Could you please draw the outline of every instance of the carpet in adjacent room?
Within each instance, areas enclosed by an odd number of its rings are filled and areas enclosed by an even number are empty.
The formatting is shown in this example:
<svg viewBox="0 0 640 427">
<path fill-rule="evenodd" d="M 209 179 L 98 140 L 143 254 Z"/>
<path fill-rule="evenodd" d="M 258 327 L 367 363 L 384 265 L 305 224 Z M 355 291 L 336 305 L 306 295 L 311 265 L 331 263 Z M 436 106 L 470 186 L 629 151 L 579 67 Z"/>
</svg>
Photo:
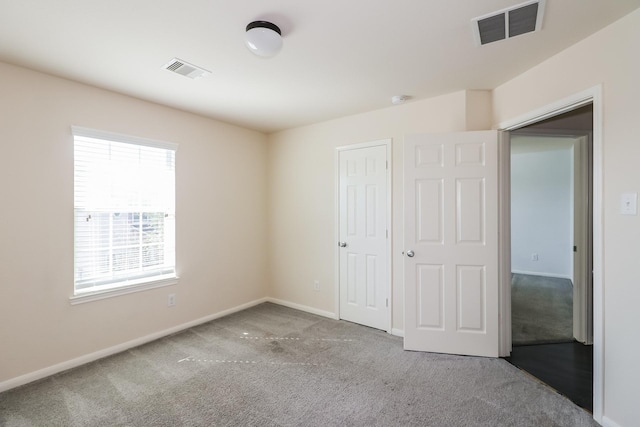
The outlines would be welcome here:
<svg viewBox="0 0 640 427">
<path fill-rule="evenodd" d="M 512 274 L 512 340 L 514 346 L 525 345 L 569 342 L 573 342 L 573 285 L 569 279 L 547 277 L 519 274 Z"/>
</svg>

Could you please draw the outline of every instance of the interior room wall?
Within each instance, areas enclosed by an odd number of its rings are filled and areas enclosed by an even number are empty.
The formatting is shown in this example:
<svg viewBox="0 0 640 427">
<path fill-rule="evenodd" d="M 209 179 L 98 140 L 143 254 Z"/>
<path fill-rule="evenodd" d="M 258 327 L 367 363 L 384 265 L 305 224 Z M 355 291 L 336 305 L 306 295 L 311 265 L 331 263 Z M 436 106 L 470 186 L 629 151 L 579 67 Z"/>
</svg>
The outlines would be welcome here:
<svg viewBox="0 0 640 427">
<path fill-rule="evenodd" d="M 0 383 L 132 340 L 172 328 L 266 296 L 266 184 L 267 148 L 265 135 L 180 111 L 18 67 L 0 63 L 0 129 L 2 152 L 0 159 L 0 198 L 2 205 L 0 218 Z M 177 270 L 180 279 L 177 285 L 71 306 L 69 299 L 73 292 L 73 125 L 178 143 L 176 174 Z M 177 306 L 167 307 L 168 293 L 176 294 Z"/>
<path fill-rule="evenodd" d="M 512 272 L 517 273 L 572 279 L 573 275 L 573 197 L 573 138 L 532 137 L 511 135 L 511 258 Z M 533 259 L 535 253 L 538 259 Z"/>
<path fill-rule="evenodd" d="M 494 125 L 510 120 L 597 85 L 602 86 L 603 118 L 603 197 L 604 263 L 603 267 L 604 311 L 604 404 L 603 421 L 605 425 L 631 426 L 638 423 L 637 386 L 640 382 L 640 368 L 636 360 L 640 347 L 637 330 L 640 319 L 637 303 L 640 299 L 640 271 L 637 267 L 640 250 L 640 217 L 636 215 L 620 215 L 620 197 L 623 193 L 640 191 L 640 170 L 637 165 L 640 154 L 640 138 L 637 125 L 640 114 L 640 82 L 640 57 L 637 53 L 640 42 L 640 9 L 499 87 L 493 91 Z"/>
<path fill-rule="evenodd" d="M 330 314 L 335 314 L 336 264 L 335 218 L 336 200 L 335 156 L 337 147 L 388 138 L 392 139 L 392 327 L 397 334 L 403 331 L 403 231 L 403 139 L 406 134 L 463 131 L 467 128 L 467 109 L 478 113 L 472 119 L 474 126 L 490 129 L 490 119 L 483 114 L 489 109 L 491 99 L 488 94 L 459 92 L 419 101 L 276 133 L 269 135 L 269 238 L 270 296 Z M 320 280 L 320 291 L 313 291 L 313 280 Z"/>
</svg>

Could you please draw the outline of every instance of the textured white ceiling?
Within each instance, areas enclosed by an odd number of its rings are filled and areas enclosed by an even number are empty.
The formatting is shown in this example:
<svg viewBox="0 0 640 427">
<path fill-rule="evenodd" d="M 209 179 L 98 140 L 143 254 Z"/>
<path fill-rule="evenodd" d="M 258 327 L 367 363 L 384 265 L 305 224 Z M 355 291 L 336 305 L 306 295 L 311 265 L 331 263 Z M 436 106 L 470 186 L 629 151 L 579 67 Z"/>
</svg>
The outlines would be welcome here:
<svg viewBox="0 0 640 427">
<path fill-rule="evenodd" d="M 492 89 L 640 7 L 640 0 L 547 0 L 542 31 L 481 47 L 474 46 L 471 22 L 472 18 L 521 3 L 517 0 L 326 0 L 316 2 L 295 0 L 187 0 L 0 0 L 0 61 L 8 62 L 186 110 L 265 132 L 280 130 L 390 106 L 391 95 L 406 94 L 418 99 L 465 89 Z M 256 19 L 269 20 L 279 25 L 283 32 L 284 48 L 275 58 L 265 59 L 252 55 L 244 45 L 244 26 Z M 212 75 L 204 79 L 194 80 L 161 69 L 174 56 L 212 71 Z"/>
</svg>

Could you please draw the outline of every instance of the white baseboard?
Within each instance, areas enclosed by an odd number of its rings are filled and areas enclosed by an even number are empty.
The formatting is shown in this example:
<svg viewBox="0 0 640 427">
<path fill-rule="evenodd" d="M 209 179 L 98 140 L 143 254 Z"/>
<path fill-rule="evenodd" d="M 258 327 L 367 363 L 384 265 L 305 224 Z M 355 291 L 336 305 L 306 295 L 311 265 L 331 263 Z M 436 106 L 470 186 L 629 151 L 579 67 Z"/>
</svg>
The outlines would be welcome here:
<svg viewBox="0 0 640 427">
<path fill-rule="evenodd" d="M 512 268 L 512 273 L 515 274 L 531 275 L 536 276 L 555 278 L 573 280 L 572 276 L 566 275 L 562 275 L 553 273 L 535 272 L 528 271 L 514 270 Z"/>
<path fill-rule="evenodd" d="M 400 337 L 404 337 L 404 330 L 399 329 L 395 328 L 392 328 L 391 333 L 392 335 Z"/>
<path fill-rule="evenodd" d="M 603 416 L 602 419 L 602 426 L 605 427 L 623 427 L 609 418 L 605 416 Z"/>
<path fill-rule="evenodd" d="M 116 354 L 164 337 L 181 331 L 254 306 L 265 302 L 269 300 L 268 298 L 262 298 L 232 308 L 161 331 L 92 353 L 88 354 L 45 368 L 4 381 L 0 383 L 0 392 L 6 391 L 13 388 L 80 366 L 111 355 Z"/>
<path fill-rule="evenodd" d="M 273 303 L 317 315 L 337 320 L 340 320 L 338 316 L 333 312 L 325 311 L 317 309 L 307 306 L 287 301 L 268 297 L 266 300 Z M 392 335 L 400 337 L 404 337 L 404 330 L 393 328 L 388 332 Z"/>
<path fill-rule="evenodd" d="M 272 303 L 295 309 L 317 315 L 337 320 L 338 318 L 336 314 L 332 312 L 321 310 L 311 307 L 287 301 L 269 297 L 264 300 Z"/>
</svg>

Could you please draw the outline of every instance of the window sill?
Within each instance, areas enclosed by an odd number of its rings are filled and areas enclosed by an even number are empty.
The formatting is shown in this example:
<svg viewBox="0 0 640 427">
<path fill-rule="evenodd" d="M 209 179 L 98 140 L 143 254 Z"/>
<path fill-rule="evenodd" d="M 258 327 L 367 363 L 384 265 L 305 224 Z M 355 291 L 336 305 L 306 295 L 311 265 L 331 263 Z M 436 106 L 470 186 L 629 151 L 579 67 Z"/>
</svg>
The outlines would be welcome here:
<svg viewBox="0 0 640 427">
<path fill-rule="evenodd" d="M 71 305 L 75 305 L 119 296 L 127 294 L 139 292 L 157 288 L 175 285 L 178 284 L 179 278 L 173 274 L 165 275 L 146 281 L 125 286 L 121 286 L 117 288 L 91 292 L 91 291 L 79 293 L 69 298 Z"/>
</svg>

